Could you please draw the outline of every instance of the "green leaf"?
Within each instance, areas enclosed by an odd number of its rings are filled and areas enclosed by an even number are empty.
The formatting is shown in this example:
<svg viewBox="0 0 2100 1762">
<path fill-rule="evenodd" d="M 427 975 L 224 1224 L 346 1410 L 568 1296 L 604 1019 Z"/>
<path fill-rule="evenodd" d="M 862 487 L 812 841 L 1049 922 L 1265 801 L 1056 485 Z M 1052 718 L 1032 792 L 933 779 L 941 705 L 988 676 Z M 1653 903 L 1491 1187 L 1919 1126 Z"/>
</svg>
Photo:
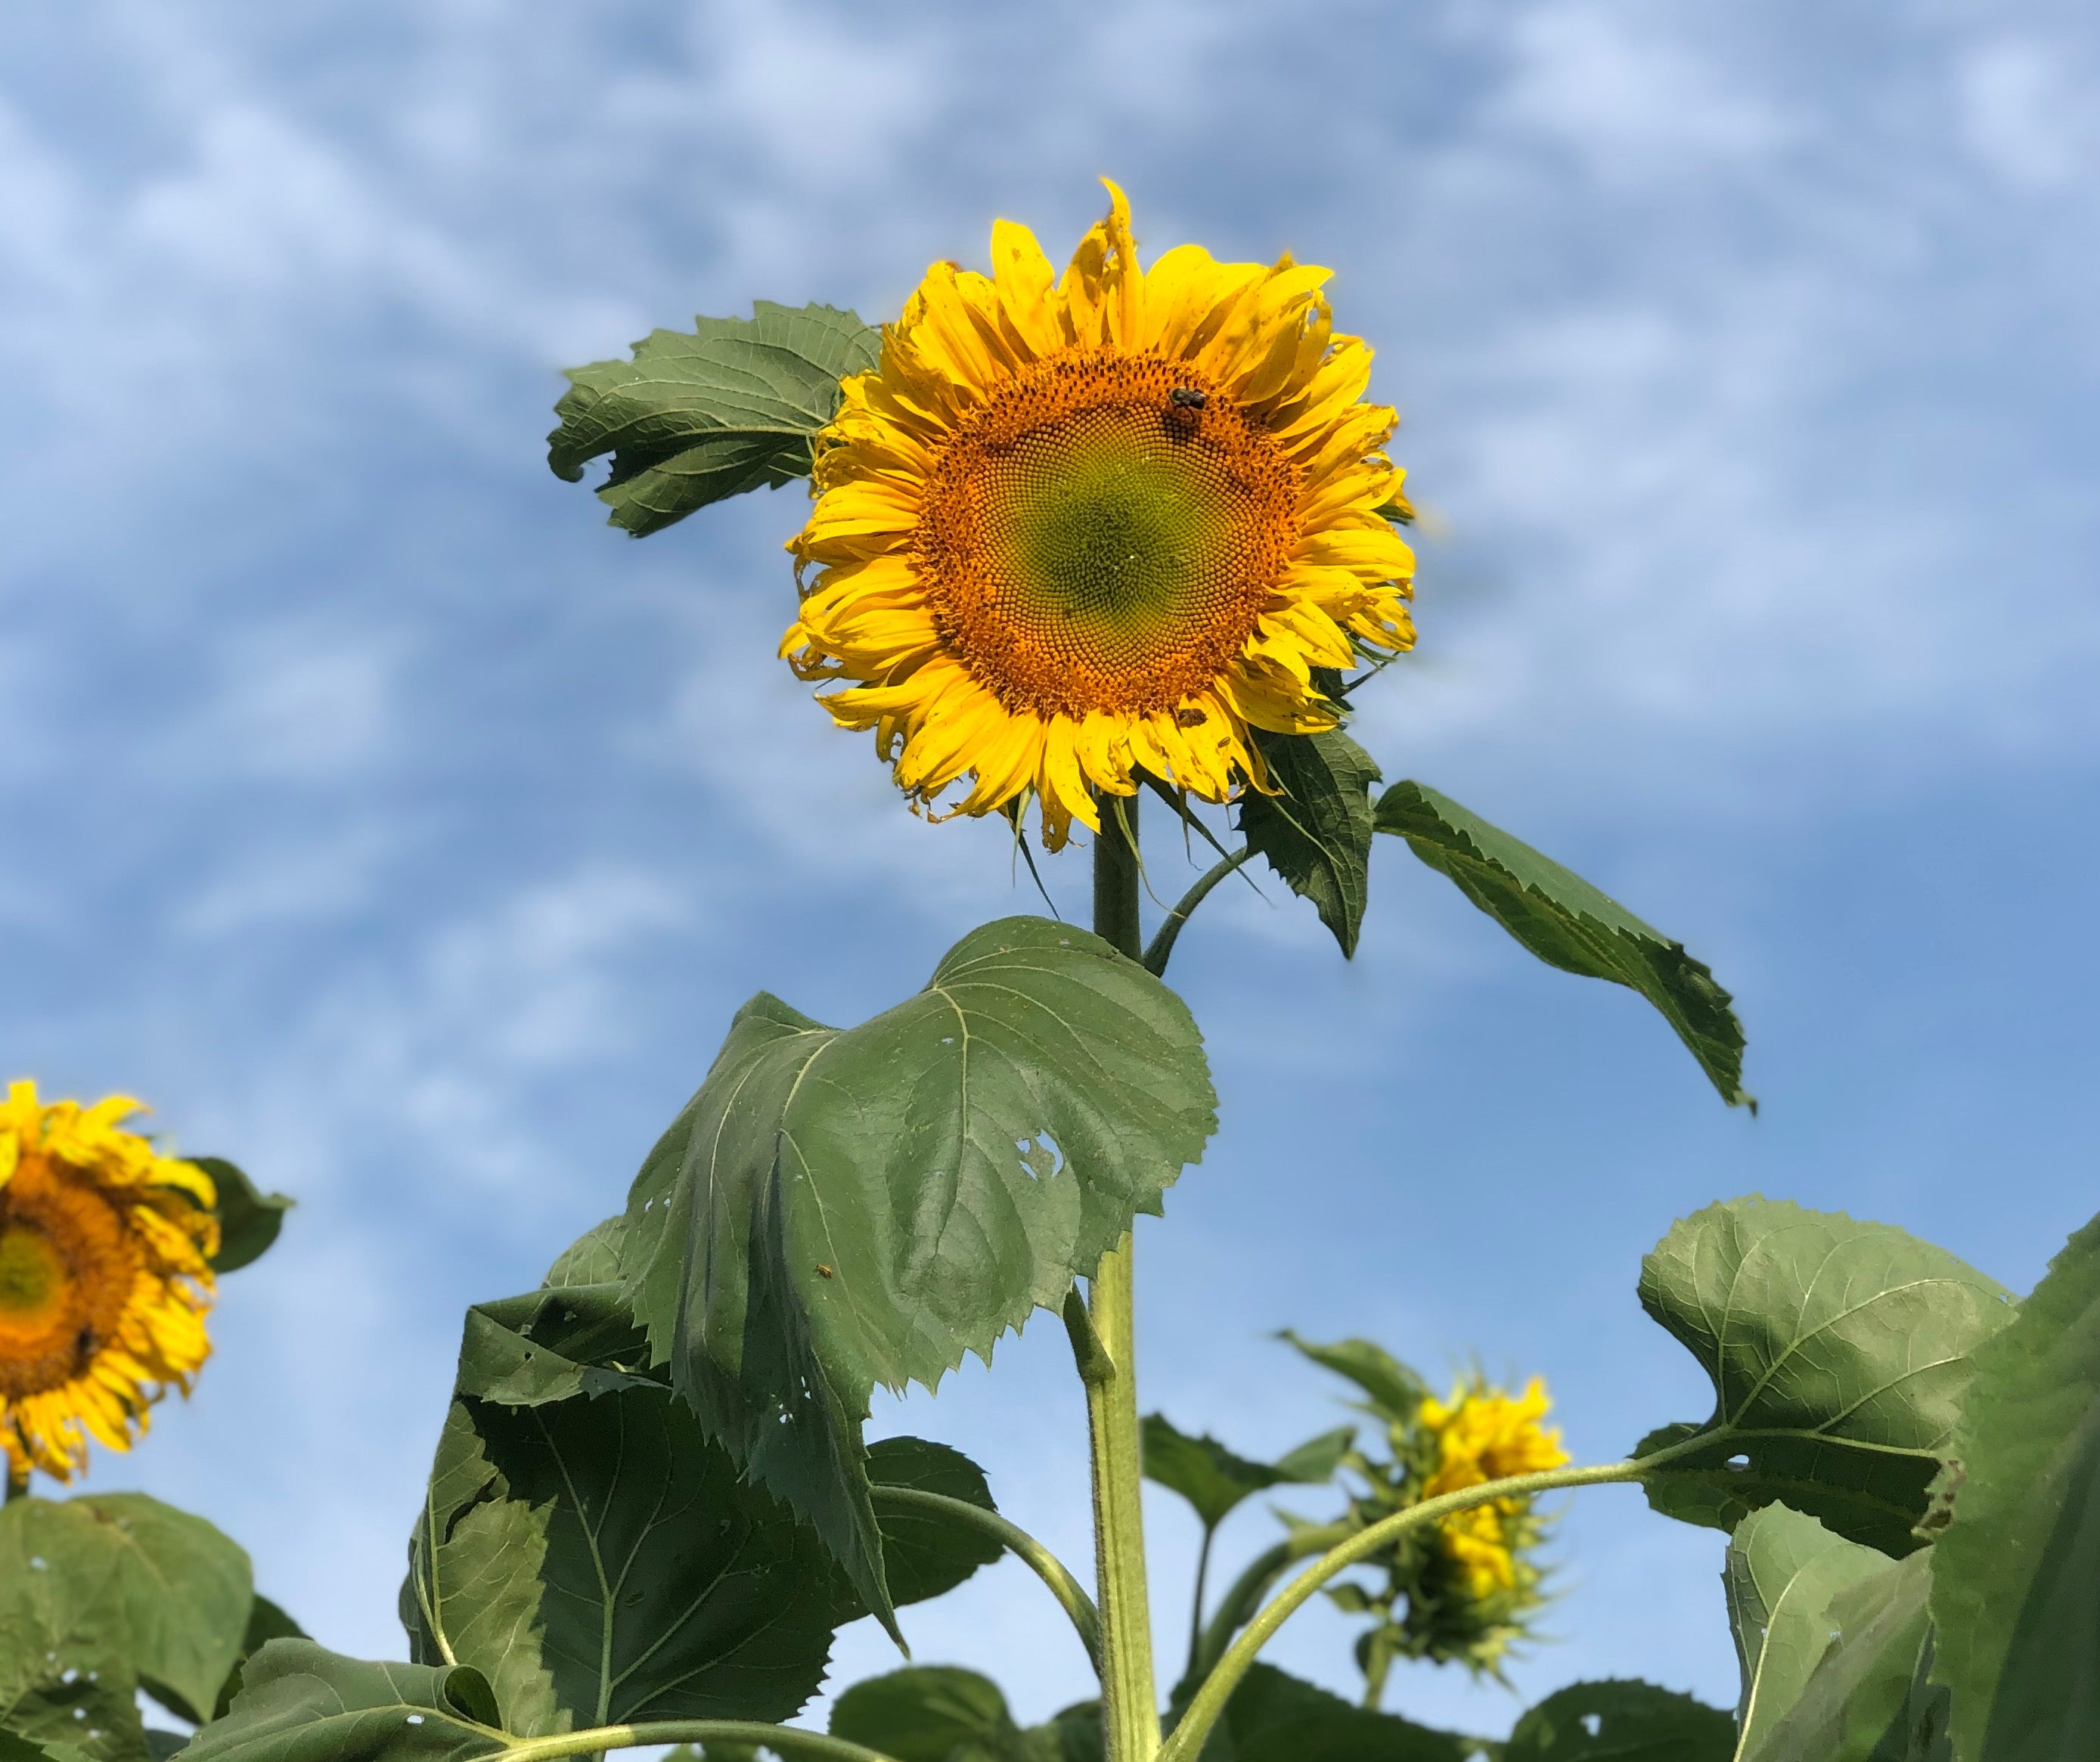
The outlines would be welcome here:
<svg viewBox="0 0 2100 1762">
<path fill-rule="evenodd" d="M 33 1739 L 0 1727 L 0 1762 L 90 1762 L 88 1753 L 65 1742 L 53 1738 Z"/>
<path fill-rule="evenodd" d="M 1526 1711 L 1514 1726 L 1501 1762 L 1730 1762 L 1736 1748 L 1736 1724 L 1727 1713 L 1686 1695 L 1637 1680 L 1606 1680 L 1575 1684 L 1555 1693 Z"/>
<path fill-rule="evenodd" d="M 901 1762 L 1028 1762 L 1023 1737 L 1011 1718 L 1004 1697 L 996 1684 L 973 1671 L 954 1667 L 918 1667 L 856 1683 L 840 1695 L 832 1709 L 830 1734 L 883 1752 Z"/>
<path fill-rule="evenodd" d="M 1880 1561 L 1868 1575 L 1838 1590 L 1829 1601 L 1822 1618 L 1829 1636 L 1822 1656 L 1792 1704 L 1761 1720 L 1741 1752 L 1741 1762 L 1891 1762 L 1906 1754 L 1912 1689 L 1929 1626 L 1926 1604 L 1932 1573 L 1932 1552 L 1926 1549 L 1899 1562 Z"/>
<path fill-rule="evenodd" d="M 1316 1484 L 1328 1479 L 1354 1434 L 1348 1427 L 1311 1440 L 1274 1464 L 1258 1463 L 1242 1458 L 1207 1435 L 1191 1437 L 1179 1431 L 1160 1414 L 1146 1416 L 1142 1429 L 1143 1468 L 1145 1477 L 1181 1495 L 1193 1505 L 1206 1529 L 1214 1529 L 1238 1505 L 1256 1493 L 1282 1484 Z"/>
<path fill-rule="evenodd" d="M 1467 899 L 1539 958 L 1566 971 L 1626 985 L 1642 995 L 1662 1013 L 1726 1102 L 1755 1105 L 1740 1083 L 1745 1040 L 1729 995 L 1687 951 L 1568 870 L 1426 785 L 1404 780 L 1383 793 L 1375 809 L 1376 829 L 1403 837 L 1418 858 L 1454 881 Z"/>
<path fill-rule="evenodd" d="M 1215 1101 L 1195 1023 L 1172 992 L 1100 939 L 1066 925 L 1017 916 L 974 930 L 943 958 L 926 991 L 857 1029 L 830 1029 L 763 994 L 741 1010 L 707 1080 L 647 1159 L 630 1193 L 625 1258 L 633 1309 L 682 1391 L 748 1473 L 771 1488 L 814 1524 L 871 1609 L 890 1618 L 859 1439 L 872 1385 L 932 1387 L 969 1351 L 982 1354 L 1038 1306 L 1054 1307 L 1201 1150 L 1215 1124 Z"/>
<path fill-rule="evenodd" d="M 211 1717 L 223 1717 L 242 1685 L 244 1667 L 249 1658 L 271 1641 L 280 1638 L 303 1639 L 308 1637 L 292 1617 L 278 1605 L 258 1594 L 253 1600 L 238 1658 L 219 1690 Z"/>
<path fill-rule="evenodd" d="M 220 1248 L 210 1261 L 214 1272 L 222 1275 L 243 1268 L 261 1257 L 277 1240 L 285 1212 L 296 1203 L 285 1195 L 262 1195 L 242 1170 L 229 1161 L 214 1156 L 189 1159 L 212 1178 L 217 1191 L 216 1212 L 220 1224 Z"/>
<path fill-rule="evenodd" d="M 1230 1698 L 1220 1723 L 1232 1762 L 1468 1762 L 1484 1749 L 1479 1740 L 1415 1724 L 1397 1716 L 1361 1708 L 1272 1667 L 1256 1663 Z"/>
<path fill-rule="evenodd" d="M 1767 1733 L 1798 1701 L 1837 1632 L 1831 1607 L 1840 1593 L 1873 1582 L 1894 1564 L 1881 1552 L 1836 1535 L 1813 1517 L 1774 1504 L 1747 1517 L 1732 1538 L 1723 1569 L 1723 1584 L 1740 1668 L 1742 1688 L 1737 1711 L 1744 1759 L 1756 1755 Z"/>
<path fill-rule="evenodd" d="M 265 1645 L 246 1666 L 246 1684 L 228 1716 L 201 1729 L 184 1753 L 188 1762 L 460 1762 L 492 1754 L 506 1746 L 490 1685 L 474 1668 L 358 1661 L 335 1654 L 307 1640 L 276 1640 Z"/>
<path fill-rule="evenodd" d="M 617 1283 L 624 1278 L 621 1256 L 627 1230 L 624 1212 L 604 1219 L 575 1242 L 558 1257 L 542 1283 L 547 1287 Z"/>
<path fill-rule="evenodd" d="M 1287 1329 L 1278 1336 L 1315 1362 L 1356 1384 L 1369 1398 L 1367 1410 L 1391 1423 L 1409 1423 L 1431 1391 L 1418 1374 L 1373 1342 L 1356 1337 L 1330 1344 L 1310 1343 Z"/>
<path fill-rule="evenodd" d="M 416 1660 L 474 1665 L 492 1684 L 505 1728 L 525 1737 L 602 1724 L 676 1718 L 784 1719 L 796 1711 L 819 1683 L 828 1654 L 836 1591 L 831 1563 L 811 1533 L 761 1490 L 749 1486 L 668 1389 L 652 1386 L 523 1407 L 462 1397 L 451 1408 L 415 1540 L 403 1606 Z"/>
<path fill-rule="evenodd" d="M 967 1528 L 922 1510 L 878 1504 L 877 1511 L 888 1586 L 894 1604 L 900 1606 L 945 1595 L 982 1567 L 995 1563 L 1004 1553 L 1002 1544 L 977 1530 Z M 907 1488 L 938 1494 L 989 1510 L 996 1509 L 982 1470 L 967 1456 L 949 1446 L 914 1437 L 902 1437 L 879 1441 L 867 1449 L 867 1468 L 871 1486 Z M 848 1604 L 853 1618 L 868 1612 L 855 1596 Z"/>
<path fill-rule="evenodd" d="M 1276 874 L 1299 894 L 1312 902 L 1347 958 L 1356 951 L 1367 899 L 1369 860 L 1374 831 L 1370 790 L 1382 774 L 1370 756 L 1339 730 L 1303 736 L 1254 731 L 1254 743 L 1282 793 L 1273 797 L 1250 788 L 1238 804 L 1238 829 Z"/>
<path fill-rule="evenodd" d="M 1954 1499 L 1952 1519 L 1938 1543 L 1930 1608 L 1938 1630 L 1932 1679 L 1952 1690 L 1952 1748 L 1957 1762 L 2028 1762 L 2100 1755 L 2100 1218 L 2074 1234 L 2010 1326 L 1977 1349 L 1975 1376 L 1952 1447 L 1963 1477 Z"/>
<path fill-rule="evenodd" d="M 620 1286 L 609 1283 L 556 1287 L 474 1306 L 466 1313 L 457 1383 L 457 1392 L 514 1407 L 527 1407 L 642 1387 L 662 1387 L 662 1379 L 652 1373 L 647 1340 L 629 1314 Z"/>
<path fill-rule="evenodd" d="M 140 1756 L 145 1742 L 133 1697 L 139 1685 L 187 1719 L 209 1710 L 237 1656 L 253 1594 L 246 1553 L 206 1521 L 139 1494 L 109 1494 L 61 1502 L 18 1499 L 0 1510 L 0 1724 L 28 1736 L 74 1742 L 99 1758 Z"/>
<path fill-rule="evenodd" d="M 819 305 L 795 309 L 761 301 L 750 320 L 699 317 L 690 333 L 659 329 L 634 346 L 631 361 L 602 361 L 567 373 L 571 386 L 556 406 L 560 425 L 549 437 L 549 467 L 566 481 L 579 481 L 589 461 L 611 453 L 611 477 L 598 493 L 612 509 L 610 523 L 644 537 L 710 503 L 758 487 L 778 485 L 810 472 L 814 438 L 836 412 L 842 378 L 874 367 L 880 355 L 880 334 L 850 312 Z"/>
<path fill-rule="evenodd" d="M 1840 1535 L 1899 1556 L 1920 1545 L 1912 1530 L 1926 1510 L 1927 1487 L 1946 1451 L 1971 1373 L 1970 1354 L 2014 1313 L 2005 1289 L 1956 1257 L 1898 1229 L 1753 1196 L 1713 1205 L 1679 1222 L 1644 1261 L 1639 1296 L 1648 1313 L 1692 1352 L 1716 1386 L 1716 1410 L 1704 1426 L 1674 1426 L 1643 1440 L 1638 1455 L 1704 1436 L 1710 1443 L 1646 1480 L 1651 1504 L 1668 1516 L 1723 1528 L 1776 1499 L 1820 1518 Z"/>
</svg>

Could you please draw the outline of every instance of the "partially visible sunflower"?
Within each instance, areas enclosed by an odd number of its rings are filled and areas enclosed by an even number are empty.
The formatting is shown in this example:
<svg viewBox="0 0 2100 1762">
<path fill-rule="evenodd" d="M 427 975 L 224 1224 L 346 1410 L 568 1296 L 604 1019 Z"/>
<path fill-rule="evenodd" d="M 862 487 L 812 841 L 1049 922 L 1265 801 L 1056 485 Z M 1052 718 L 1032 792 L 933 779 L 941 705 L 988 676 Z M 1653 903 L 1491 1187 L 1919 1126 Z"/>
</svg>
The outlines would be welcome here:
<svg viewBox="0 0 2100 1762">
<path fill-rule="evenodd" d="M 781 650 L 802 678 L 841 686 L 820 698 L 840 726 L 869 730 L 913 805 L 926 810 L 967 774 L 968 792 L 945 812 L 976 815 L 1039 802 L 1045 843 L 1058 848 L 1075 819 L 1099 830 L 1093 793 L 1132 793 L 1140 770 L 1212 802 L 1270 782 L 1250 730 L 1301 735 L 1335 726 L 1339 712 L 1317 677 L 1411 645 L 1412 554 L 1391 523 L 1410 514 L 1399 471 L 1381 451 L 1396 425 L 1392 409 L 1364 402 L 1372 351 L 1360 338 L 1334 333 L 1317 267 L 1222 263 L 1186 245 L 1140 269 L 1123 194 L 1110 183 L 1111 211 L 1083 241 L 1061 280 L 1026 227 L 995 222 L 990 277 L 937 263 L 885 333 L 880 368 L 845 380 L 838 415 L 818 438 L 810 522 L 788 547 L 811 579 Z"/>
<path fill-rule="evenodd" d="M 1456 1388 L 1447 1403 L 1427 1399 L 1420 1407 L 1421 1421 L 1437 1438 L 1438 1464 L 1421 1490 L 1423 1499 L 1503 1478 L 1551 1469 L 1572 1460 L 1560 1445 L 1559 1431 L 1540 1424 L 1551 1404 L 1542 1380 L 1534 1376 L 1518 1399 L 1477 1384 Z M 1517 1588 L 1521 1552 L 1538 1538 L 1529 1498 L 1503 1498 L 1480 1505 L 1444 1520 L 1440 1531 L 1448 1552 L 1464 1570 L 1471 1593 L 1477 1598 Z"/>
<path fill-rule="evenodd" d="M 148 1408 L 173 1385 L 186 1393 L 210 1350 L 203 1318 L 215 1289 L 210 1259 L 219 1245 L 214 1181 L 195 1165 L 160 1155 L 148 1141 L 120 1125 L 140 1104 L 117 1096 L 85 1109 L 73 1101 L 40 1103 L 33 1082 L 15 1082 L 0 1107 L 0 1439 L 11 1478 L 21 1481 L 33 1466 L 64 1482 L 85 1469 L 89 1438 L 124 1451 L 146 1428 Z"/>
</svg>

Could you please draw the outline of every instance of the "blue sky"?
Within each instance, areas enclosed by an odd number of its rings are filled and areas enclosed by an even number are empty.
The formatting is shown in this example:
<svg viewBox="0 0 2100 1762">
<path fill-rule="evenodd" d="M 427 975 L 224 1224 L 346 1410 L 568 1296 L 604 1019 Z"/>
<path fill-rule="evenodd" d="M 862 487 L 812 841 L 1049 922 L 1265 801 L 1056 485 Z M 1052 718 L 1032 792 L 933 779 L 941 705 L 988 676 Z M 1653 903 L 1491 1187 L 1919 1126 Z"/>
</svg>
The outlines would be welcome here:
<svg viewBox="0 0 2100 1762">
<path fill-rule="evenodd" d="M 820 298 L 886 316 L 932 258 L 979 262 L 995 214 L 1066 250 L 1122 180 L 1145 244 L 1331 263 L 1338 321 L 1370 338 L 1425 507 L 1418 656 L 1387 674 L 1358 731 L 1394 776 L 1420 776 L 1563 859 L 1691 946 L 1738 995 L 1762 1116 L 1727 1111 L 1644 1005 L 1536 966 L 1396 846 L 1380 850 L 1365 946 L 1347 966 L 1288 896 L 1221 894 L 1176 956 L 1224 1093 L 1221 1134 L 1141 1234 L 1145 1402 L 1259 1453 L 1332 1424 L 1331 1395 L 1265 1336 L 1366 1332 L 1425 1366 L 1546 1373 L 1578 1455 L 1616 1455 L 1653 1424 L 1705 1414 L 1699 1376 L 1634 1303 L 1639 1254 L 1685 1210 L 1752 1189 L 1905 1225 L 2022 1289 L 2100 1200 L 2091 1092 L 2100 532 L 2100 29 L 2071 4 L 1706 7 L 1608 0 L 1303 7 L 1206 0 L 1021 7 L 389 0 L 285 8 L 86 1 L 0 18 L 0 360 L 11 390 L 0 572 L 0 1022 L 7 1066 L 62 1093 L 140 1094 L 182 1148 L 232 1155 L 302 1201 L 278 1255 L 227 1284 L 201 1392 L 93 1485 L 140 1485 L 212 1513 L 255 1552 L 262 1584 L 342 1650 L 398 1654 L 392 1598 L 466 1302 L 529 1285 L 561 1244 L 606 1212 L 754 989 L 849 1022 L 906 995 L 968 925 L 1030 904 L 995 827 L 913 822 L 861 740 L 836 733 L 773 660 L 801 492 L 758 495 L 637 544 L 542 462 L 557 372 L 691 313 Z M 1526 1694 L 1609 1672 L 1732 1697 L 1714 1536 L 1667 1525 L 1613 1489 L 1569 1508 L 1554 1634 L 1515 1675 Z M 1081 1410 L 1054 1323 L 879 1420 L 972 1449 L 1017 1519 L 1083 1558 Z M 1033 1716 L 1082 1692 L 1081 1663 L 1029 1580 L 1004 1567 L 907 1622 L 919 1657 L 990 1667 Z M 1517 1702 L 1425 1670 L 1397 1678 L 1393 1701 L 1426 1716 L 1499 1729 Z M 1346 1688 L 1345 1626 L 1315 1611 L 1276 1656 Z M 1176 1636 L 1192 1526 L 1155 1506 L 1162 1634 Z M 878 1636 L 841 1641 L 844 1677 L 888 1667 Z M 1085 894 L 1078 856 L 1051 871 L 1068 910 Z M 1227 1549 L 1267 1539 L 1251 1511 Z"/>
</svg>

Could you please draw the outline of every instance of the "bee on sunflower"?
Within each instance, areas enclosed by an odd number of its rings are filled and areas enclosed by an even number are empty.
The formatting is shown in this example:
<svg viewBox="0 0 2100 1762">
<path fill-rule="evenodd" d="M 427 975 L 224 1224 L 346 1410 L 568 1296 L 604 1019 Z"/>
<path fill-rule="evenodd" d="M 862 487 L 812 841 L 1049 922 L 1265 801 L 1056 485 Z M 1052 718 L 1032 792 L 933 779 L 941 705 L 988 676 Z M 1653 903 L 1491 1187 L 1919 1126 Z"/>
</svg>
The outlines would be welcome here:
<svg viewBox="0 0 2100 1762">
<path fill-rule="evenodd" d="M 791 544 L 803 596 L 780 651 L 842 727 L 871 731 L 907 798 L 931 815 L 1039 812 L 1044 844 L 1061 848 L 1074 820 L 1099 832 L 1099 797 L 1132 795 L 1143 774 L 1210 802 L 1274 788 L 1254 732 L 1301 735 L 1337 726 L 1336 673 L 1411 647 L 1412 552 L 1393 524 L 1412 518 L 1400 470 L 1382 451 L 1396 423 L 1392 409 L 1365 401 L 1373 352 L 1361 338 L 1334 332 L 1321 267 L 1221 263 L 1186 245 L 1141 267 L 1123 193 L 1111 183 L 1110 214 L 1087 234 L 1061 277 L 1025 226 L 995 223 L 990 276 L 937 263 L 883 336 L 878 365 L 843 379 L 837 414 L 815 439 L 810 518 Z"/>
<path fill-rule="evenodd" d="M 15 1082 L 0 1106 L 0 1437 L 11 1489 L 24 1486 L 33 1468 L 64 1482 L 85 1470 L 90 1440 L 125 1451 L 146 1429 L 149 1408 L 172 1387 L 187 1393 L 211 1349 L 204 1319 L 216 1289 L 211 1257 L 219 1250 L 218 1195 L 212 1177 L 194 1164 L 168 1157 L 122 1124 L 141 1105 L 120 1095 L 86 1107 L 72 1100 L 42 1102 L 33 1082 Z"/>
</svg>

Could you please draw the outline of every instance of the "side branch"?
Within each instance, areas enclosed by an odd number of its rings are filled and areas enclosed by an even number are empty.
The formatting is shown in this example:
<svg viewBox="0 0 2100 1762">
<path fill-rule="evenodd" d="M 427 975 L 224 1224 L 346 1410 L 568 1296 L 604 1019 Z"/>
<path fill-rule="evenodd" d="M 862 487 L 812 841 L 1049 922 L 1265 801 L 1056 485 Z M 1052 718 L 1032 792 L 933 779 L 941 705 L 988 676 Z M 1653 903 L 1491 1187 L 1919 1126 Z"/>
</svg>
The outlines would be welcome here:
<svg viewBox="0 0 2100 1762">
<path fill-rule="evenodd" d="M 1652 1468 L 1687 1450 L 1683 1444 L 1645 1458 L 1595 1466 L 1561 1468 L 1489 1482 L 1425 1500 L 1375 1523 L 1322 1555 L 1263 1609 L 1222 1656 L 1160 1752 L 1157 1762 L 1193 1762 L 1227 1702 L 1264 1646 L 1287 1619 L 1335 1576 L 1386 1548 L 1407 1531 L 1496 1499 L 1525 1497 L 1562 1488 L 1639 1481 Z M 1709 1433 L 1695 1441 L 1702 1446 L 1713 1440 Z"/>
<path fill-rule="evenodd" d="M 549 1762 L 554 1759 L 639 1746 L 713 1743 L 765 1747 L 785 1757 L 807 1756 L 828 1762 L 897 1762 L 894 1757 L 847 1740 L 799 1728 L 741 1720 L 700 1720 L 657 1721 L 600 1727 L 514 1742 L 491 1755 L 487 1762 Z"/>
<path fill-rule="evenodd" d="M 1098 1676 L 1101 1669 L 1100 1617 L 1094 1602 L 1069 1570 L 1045 1545 L 995 1512 L 931 1490 L 875 1484 L 869 1490 L 878 1503 L 926 1511 L 992 1538 L 1035 1571 L 1067 1614 Z"/>
<path fill-rule="evenodd" d="M 1144 952 L 1143 965 L 1156 977 L 1162 974 L 1183 925 L 1211 891 L 1257 854 L 1251 845 L 1220 859 L 1193 883 L 1160 925 Z"/>
</svg>

